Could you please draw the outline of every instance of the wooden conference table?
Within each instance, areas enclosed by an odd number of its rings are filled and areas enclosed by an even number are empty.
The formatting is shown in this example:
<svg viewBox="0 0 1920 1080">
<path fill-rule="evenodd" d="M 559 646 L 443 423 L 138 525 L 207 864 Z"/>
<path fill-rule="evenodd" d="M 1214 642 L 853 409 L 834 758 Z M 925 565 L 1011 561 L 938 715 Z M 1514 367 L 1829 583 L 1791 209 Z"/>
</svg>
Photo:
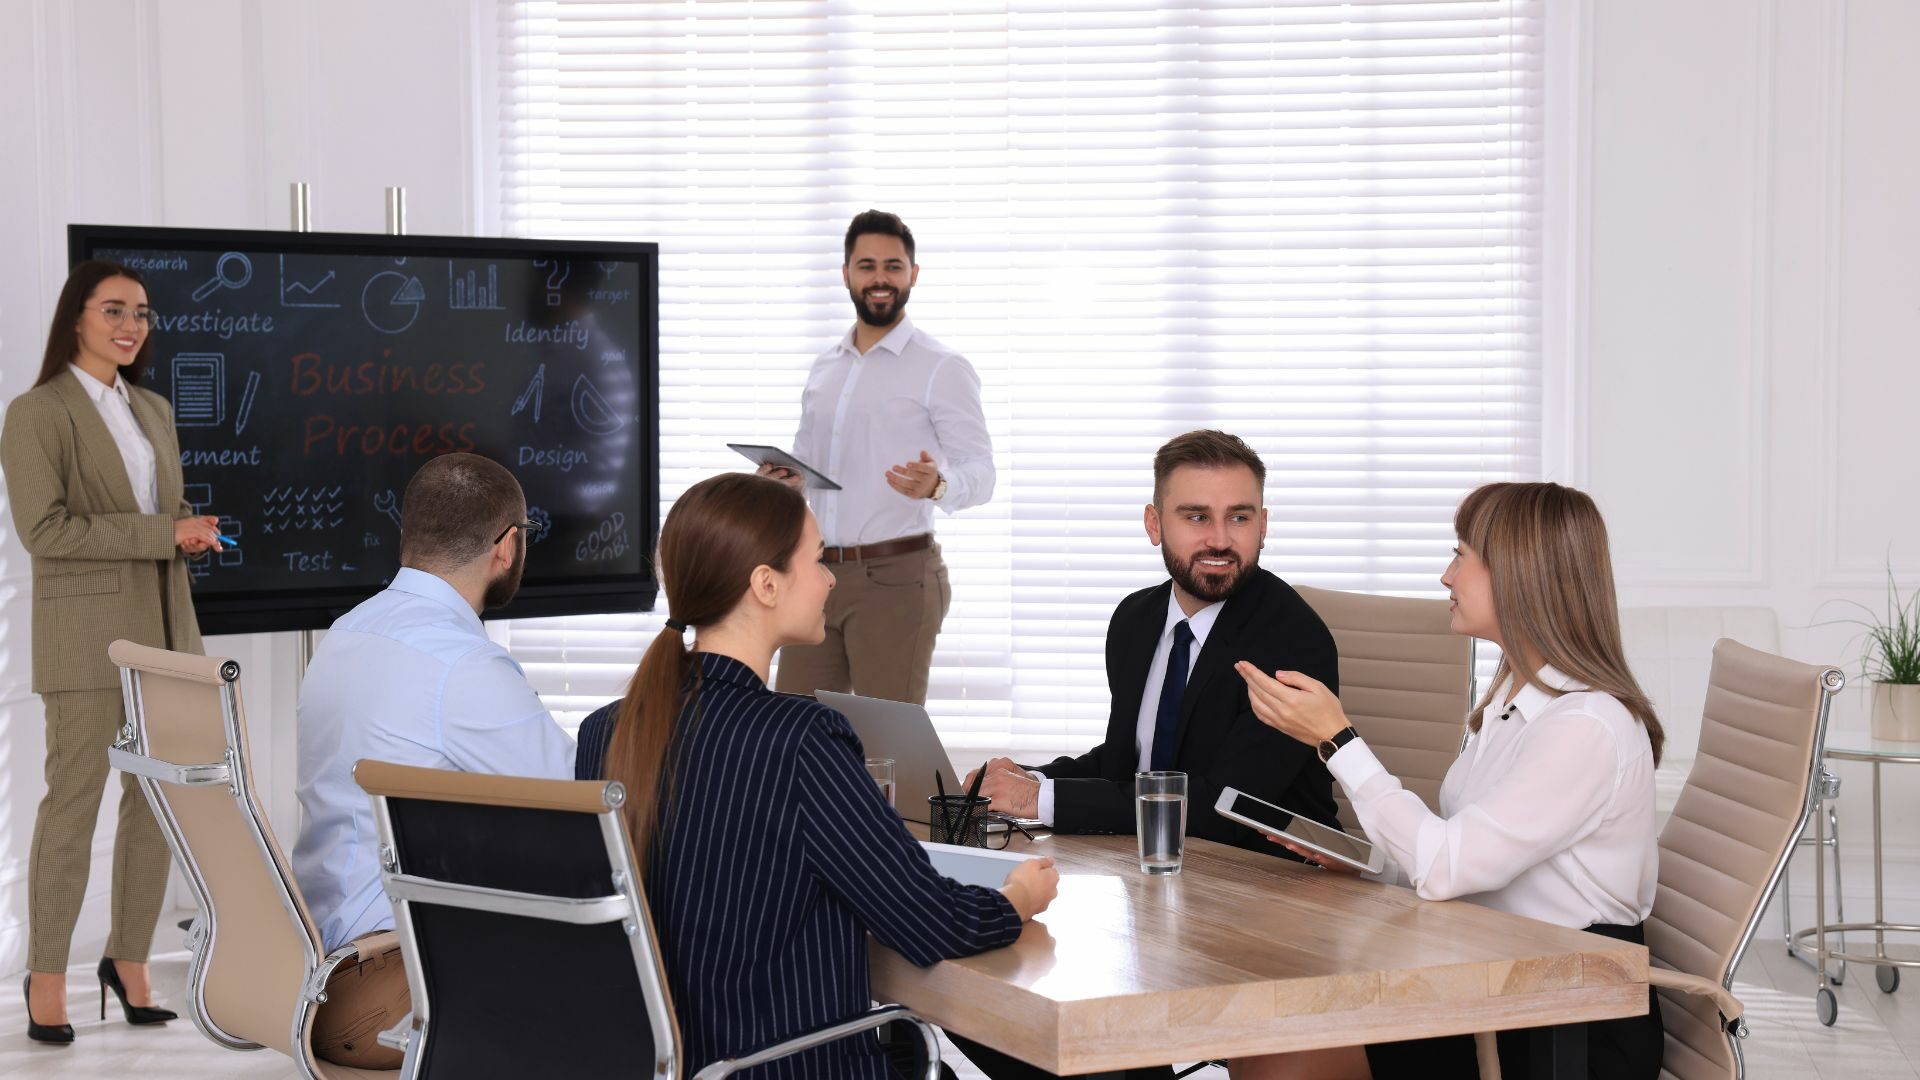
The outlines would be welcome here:
<svg viewBox="0 0 1920 1080">
<path fill-rule="evenodd" d="M 870 954 L 873 993 L 878 1000 L 906 1004 L 929 1021 L 1062 1075 L 1207 1059 L 1643 1015 L 1647 1006 L 1648 962 L 1646 948 L 1461 902 L 1426 902 L 1410 891 L 1190 837 L 1181 874 L 1152 878 L 1139 871 L 1132 836 L 1041 836 L 1015 848 L 1053 856 L 1062 875 L 1058 899 L 1008 948 L 921 969 L 876 943 Z M 1537 1040 L 1559 1061 L 1584 1052 L 1583 1027 L 1570 1037 Z"/>
</svg>

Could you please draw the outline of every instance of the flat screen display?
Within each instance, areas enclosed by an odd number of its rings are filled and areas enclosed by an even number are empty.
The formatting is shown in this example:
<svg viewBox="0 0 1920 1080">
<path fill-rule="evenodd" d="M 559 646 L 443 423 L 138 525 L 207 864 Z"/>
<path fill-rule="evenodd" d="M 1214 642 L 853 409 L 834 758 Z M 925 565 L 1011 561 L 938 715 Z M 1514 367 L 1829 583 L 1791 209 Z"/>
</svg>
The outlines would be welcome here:
<svg viewBox="0 0 1920 1080">
<path fill-rule="evenodd" d="M 652 244 L 70 226 L 70 257 L 112 259 L 140 272 L 156 315 L 145 386 L 169 400 L 177 427 L 187 500 L 196 512 L 215 515 L 238 546 L 189 560 L 196 608 L 204 633 L 320 628 L 388 583 L 398 567 L 401 497 L 412 474 L 432 456 L 455 451 L 483 454 L 509 467 L 524 488 L 531 517 L 546 527 L 529 541 L 523 585 L 515 602 L 489 618 L 650 609 L 657 593 L 648 560 L 658 523 L 657 246 Z"/>
</svg>

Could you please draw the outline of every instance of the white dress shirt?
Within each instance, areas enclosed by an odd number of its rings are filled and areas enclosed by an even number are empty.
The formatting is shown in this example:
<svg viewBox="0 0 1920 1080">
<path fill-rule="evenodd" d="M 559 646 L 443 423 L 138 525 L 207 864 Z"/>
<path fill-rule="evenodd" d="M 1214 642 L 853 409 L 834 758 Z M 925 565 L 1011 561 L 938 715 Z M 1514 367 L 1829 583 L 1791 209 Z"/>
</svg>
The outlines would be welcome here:
<svg viewBox="0 0 1920 1080">
<path fill-rule="evenodd" d="M 116 374 L 115 383 L 109 387 L 70 362 L 69 370 L 94 402 L 122 458 L 140 513 L 158 514 L 156 456 L 152 445 L 133 415 L 125 381 Z"/>
<path fill-rule="evenodd" d="M 489 639 L 472 607 L 450 584 L 433 574 L 403 567 L 388 587 L 335 622 L 317 647 L 301 685 L 298 707 L 298 796 L 304 816 L 293 854 L 294 874 L 329 950 L 372 931 L 393 927 L 393 913 L 380 885 L 377 833 L 368 796 L 352 779 L 353 764 L 364 758 L 423 767 L 572 780 L 575 744 L 555 723 L 507 650 Z"/>
<path fill-rule="evenodd" d="M 1221 601 L 1208 605 L 1189 618 L 1179 604 L 1177 592 L 1170 589 L 1167 616 L 1149 668 L 1139 707 L 1136 728 L 1136 748 L 1137 771 L 1149 771 L 1157 725 L 1159 701 L 1167 673 L 1176 626 L 1183 620 L 1188 622 L 1193 638 L 1188 657 L 1187 676 L 1190 681 L 1193 668 L 1225 603 Z M 1040 780 L 1037 818 L 1050 827 L 1054 822 L 1054 780 L 1036 771 L 1029 774 Z"/>
<path fill-rule="evenodd" d="M 980 380 L 968 360 L 903 319 L 864 355 L 853 346 L 853 330 L 814 360 L 803 394 L 800 426 L 794 440 L 794 455 L 843 486 L 841 491 L 808 491 L 826 545 L 862 545 L 931 532 L 935 504 L 950 514 L 990 500 L 996 476 L 982 405 Z M 892 466 L 918 460 L 922 450 L 929 451 L 948 486 L 941 500 L 912 499 L 894 490 L 884 478 Z"/>
<path fill-rule="evenodd" d="M 1540 680 L 1567 692 L 1557 697 L 1529 684 L 1522 687 L 1507 708 L 1487 708 L 1482 725 L 1444 777 L 1438 816 L 1382 767 L 1362 738 L 1353 739 L 1329 758 L 1328 766 L 1350 798 L 1361 826 L 1392 858 L 1394 870 L 1426 900 L 1461 899 L 1566 927 L 1640 924 L 1651 911 L 1658 877 L 1653 755 L 1646 729 L 1611 695 L 1591 691 L 1551 668 L 1541 669 Z M 1504 701 L 1505 682 L 1492 700 Z"/>
</svg>

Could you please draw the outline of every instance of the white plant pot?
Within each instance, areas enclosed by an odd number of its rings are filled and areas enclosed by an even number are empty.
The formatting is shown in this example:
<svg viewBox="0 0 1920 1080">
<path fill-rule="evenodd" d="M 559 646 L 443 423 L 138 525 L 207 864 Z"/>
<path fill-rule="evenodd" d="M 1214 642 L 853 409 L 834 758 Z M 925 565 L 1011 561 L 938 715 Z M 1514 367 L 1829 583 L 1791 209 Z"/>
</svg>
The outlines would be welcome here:
<svg viewBox="0 0 1920 1080">
<path fill-rule="evenodd" d="M 1873 698 L 1871 714 L 1871 732 L 1874 739 L 1910 742 L 1920 742 L 1920 684 L 1898 684 L 1875 681 L 1873 685 Z"/>
</svg>

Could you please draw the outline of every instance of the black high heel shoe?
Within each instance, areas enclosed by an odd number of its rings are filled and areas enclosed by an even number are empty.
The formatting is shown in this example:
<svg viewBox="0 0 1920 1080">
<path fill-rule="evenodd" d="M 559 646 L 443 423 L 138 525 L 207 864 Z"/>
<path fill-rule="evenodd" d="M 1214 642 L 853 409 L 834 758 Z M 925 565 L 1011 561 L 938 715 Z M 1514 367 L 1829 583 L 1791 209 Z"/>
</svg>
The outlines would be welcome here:
<svg viewBox="0 0 1920 1080">
<path fill-rule="evenodd" d="M 106 991 L 110 987 L 118 999 L 128 1023 L 132 1025 L 146 1025 L 163 1023 L 177 1018 L 178 1014 L 170 1010 L 154 1007 L 132 1005 L 128 1003 L 126 991 L 112 959 L 103 957 L 97 970 L 97 974 L 101 985 L 101 1020 L 105 1019 Z"/>
<path fill-rule="evenodd" d="M 70 1024 L 44 1025 L 34 1022 L 31 1016 L 30 1001 L 31 974 L 29 973 L 22 985 L 28 1004 L 28 1036 L 30 1040 L 52 1044 L 70 1044 L 75 1040 L 74 1030 Z"/>
</svg>

